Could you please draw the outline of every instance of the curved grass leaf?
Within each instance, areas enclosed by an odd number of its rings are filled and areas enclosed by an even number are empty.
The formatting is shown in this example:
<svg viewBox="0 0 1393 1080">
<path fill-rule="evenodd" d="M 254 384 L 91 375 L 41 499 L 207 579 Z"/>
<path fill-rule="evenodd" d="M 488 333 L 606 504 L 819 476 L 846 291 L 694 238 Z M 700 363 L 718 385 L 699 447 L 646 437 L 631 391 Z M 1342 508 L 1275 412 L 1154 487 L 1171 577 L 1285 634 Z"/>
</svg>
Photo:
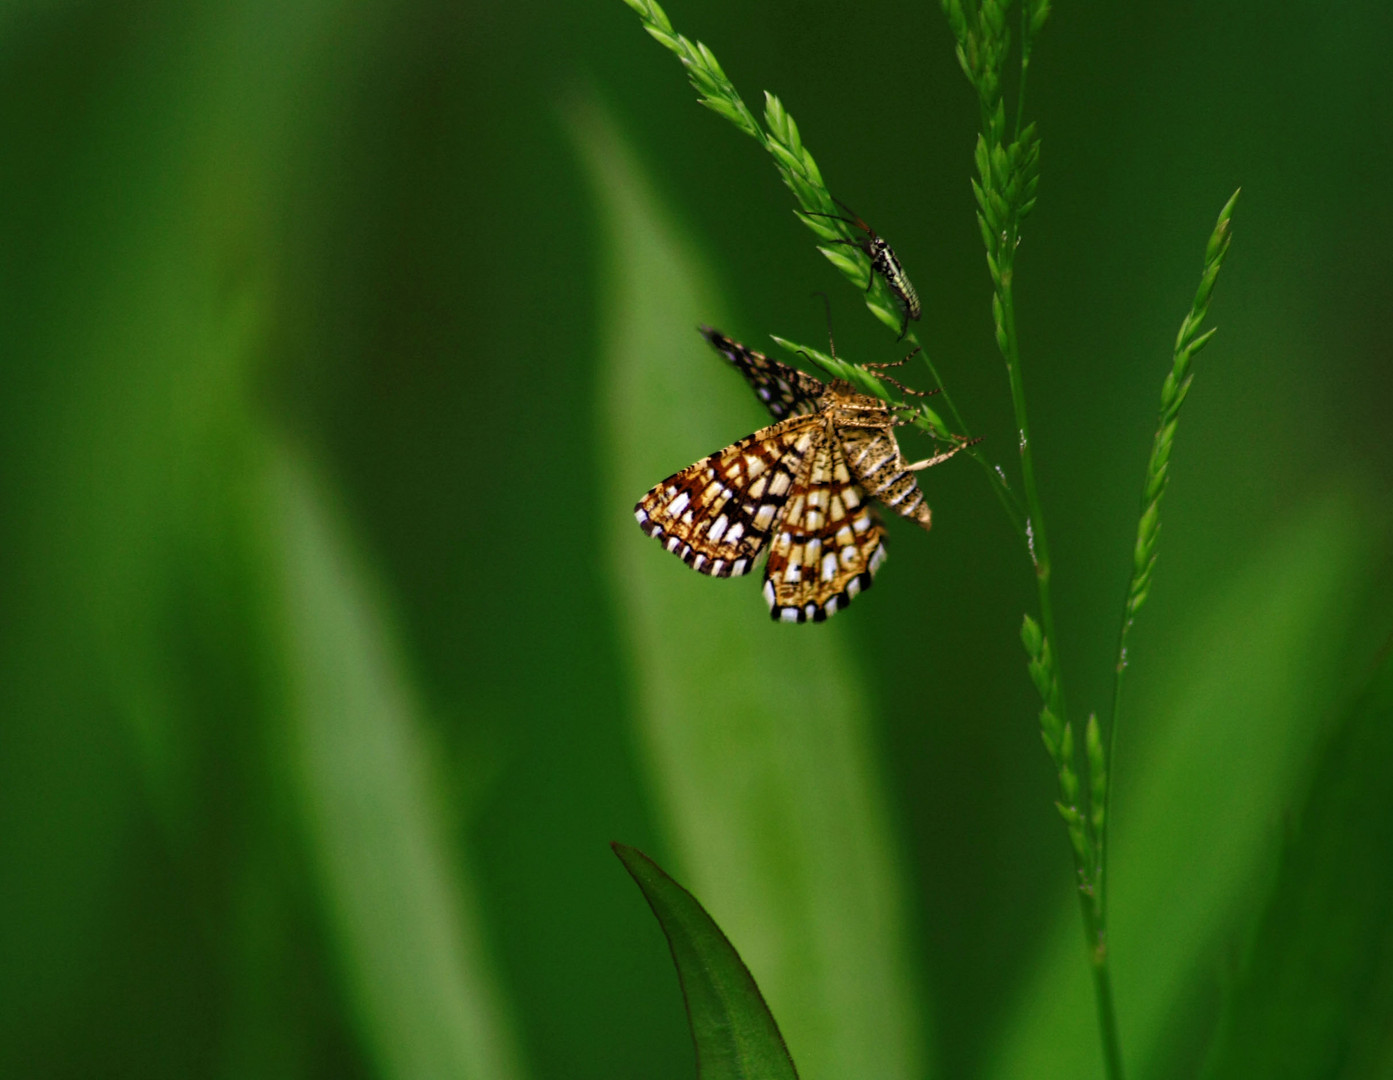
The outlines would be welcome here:
<svg viewBox="0 0 1393 1080">
<path fill-rule="evenodd" d="M 1159 1053 L 1196 972 L 1219 974 L 1213 944 L 1223 939 L 1270 861 L 1276 826 L 1292 797 L 1336 682 L 1339 635 L 1372 559 L 1379 532 L 1354 498 L 1332 498 L 1306 510 L 1297 522 L 1258 555 L 1210 611 L 1167 649 L 1149 646 L 1173 674 L 1158 699 L 1138 690 L 1135 728 L 1122 733 L 1115 780 L 1111 942 L 1122 1044 L 1129 1052 L 1129 1076 L 1155 1075 L 1140 1066 L 1163 1056 Z M 1079 951 L 1076 904 L 1071 898 L 1060 907 L 1035 973 L 1026 981 L 986 1076 L 1051 1080 L 1102 1074 L 1087 963 Z"/>
<path fill-rule="evenodd" d="M 743 381 L 696 334 L 697 323 L 708 322 L 759 345 L 753 330 L 729 323 L 693 247 L 679 238 L 632 154 L 595 106 L 568 116 L 596 195 L 604 244 L 600 418 L 603 467 L 600 512 L 620 633 L 631 675 L 637 740 L 646 774 L 682 876 L 743 948 L 807 1078 L 862 1076 L 904 1080 L 923 1075 L 923 1018 L 909 963 L 903 883 L 895 863 L 881 781 L 873 764 L 866 697 L 846 634 L 853 619 L 876 617 L 876 590 L 826 624 L 774 625 L 754 577 L 720 581 L 693 572 L 639 531 L 631 510 L 639 496 L 662 477 L 770 422 Z M 896 574 L 893 558 L 877 583 L 888 589 Z M 894 559 L 916 557 L 912 542 Z"/>
<path fill-rule="evenodd" d="M 1393 1063 L 1393 853 L 1393 656 L 1391 652 L 1330 740 L 1311 775 L 1305 803 L 1246 962 L 1228 1000 L 1206 1073 L 1207 1077 L 1336 1078 L 1387 1077 Z"/>
<path fill-rule="evenodd" d="M 680 982 L 696 1051 L 698 1080 L 797 1080 L 797 1073 L 778 1028 L 750 972 L 733 945 L 697 900 L 646 855 L 629 846 L 614 842 L 611 847 L 638 884 L 666 935 Z"/>
<path fill-rule="evenodd" d="M 458 871 L 435 794 L 438 770 L 383 610 L 351 550 L 346 531 L 309 467 L 292 452 L 275 447 L 267 481 L 266 530 L 278 544 L 289 681 L 290 767 L 318 871 L 330 930 L 337 941 L 350 998 L 381 1075 L 394 1078 L 447 1077 L 463 1080 L 508 1080 L 522 1075 L 509 1024 L 491 975 L 467 879 Z"/>
</svg>

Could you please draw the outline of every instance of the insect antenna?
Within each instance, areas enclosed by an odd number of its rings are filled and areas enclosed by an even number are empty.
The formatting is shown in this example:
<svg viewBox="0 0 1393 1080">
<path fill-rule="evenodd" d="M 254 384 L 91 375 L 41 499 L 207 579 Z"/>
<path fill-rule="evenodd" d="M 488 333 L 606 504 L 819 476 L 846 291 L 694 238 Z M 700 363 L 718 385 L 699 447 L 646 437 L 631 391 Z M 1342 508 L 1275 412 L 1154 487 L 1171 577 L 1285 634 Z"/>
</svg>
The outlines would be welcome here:
<svg viewBox="0 0 1393 1080">
<path fill-rule="evenodd" d="M 830 305 L 830 301 L 826 293 L 821 290 L 816 290 L 811 294 L 821 298 L 824 306 L 825 316 L 829 341 L 829 348 L 832 358 L 836 360 L 835 346 L 832 329 L 832 322 Z"/>
<path fill-rule="evenodd" d="M 834 202 L 850 216 L 849 218 L 834 214 L 822 212 L 803 211 L 808 216 L 818 216 L 836 219 L 861 229 L 872 237 L 876 235 L 874 229 L 851 208 L 835 196 L 831 196 Z"/>
<path fill-rule="evenodd" d="M 806 216 L 823 217 L 841 221 L 865 232 L 871 240 L 877 239 L 877 235 L 872 227 L 853 210 L 835 196 L 831 196 L 834 202 L 851 216 L 845 217 L 835 214 L 823 212 L 803 211 Z M 843 239 L 828 242 L 849 244 L 864 248 L 866 241 Z"/>
</svg>

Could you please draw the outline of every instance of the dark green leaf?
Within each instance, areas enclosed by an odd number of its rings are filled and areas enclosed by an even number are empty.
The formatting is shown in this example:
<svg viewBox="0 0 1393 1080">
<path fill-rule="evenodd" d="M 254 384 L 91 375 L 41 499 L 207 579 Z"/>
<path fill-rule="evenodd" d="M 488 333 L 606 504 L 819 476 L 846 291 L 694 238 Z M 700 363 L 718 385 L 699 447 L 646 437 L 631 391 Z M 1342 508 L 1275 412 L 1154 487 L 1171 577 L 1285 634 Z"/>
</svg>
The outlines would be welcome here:
<svg viewBox="0 0 1393 1080">
<path fill-rule="evenodd" d="M 1206 1075 L 1215 1078 L 1236 1076 L 1356 1078 L 1386 1076 L 1393 1050 L 1393 868 L 1393 658 L 1390 654 L 1318 758 L 1299 818 L 1246 961 L 1228 1000 Z"/>
<path fill-rule="evenodd" d="M 737 951 L 699 902 L 646 855 L 628 845 L 613 843 L 613 849 L 642 890 L 668 940 L 680 982 L 695 1045 L 699 1080 L 797 1080 L 797 1073 L 782 1036 L 750 972 Z"/>
</svg>

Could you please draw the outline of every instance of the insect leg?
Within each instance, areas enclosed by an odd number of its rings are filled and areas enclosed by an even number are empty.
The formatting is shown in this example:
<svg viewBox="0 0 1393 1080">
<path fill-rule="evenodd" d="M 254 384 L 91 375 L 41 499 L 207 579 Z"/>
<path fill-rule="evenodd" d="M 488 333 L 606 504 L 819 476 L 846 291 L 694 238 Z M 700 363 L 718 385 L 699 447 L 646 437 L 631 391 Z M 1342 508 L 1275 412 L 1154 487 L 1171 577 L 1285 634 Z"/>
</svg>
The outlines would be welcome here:
<svg viewBox="0 0 1393 1080">
<path fill-rule="evenodd" d="M 923 397 L 927 396 L 927 392 L 911 389 L 892 377 L 882 373 L 877 376 L 882 382 L 887 382 L 896 387 L 904 393 L 919 397 Z"/>
<path fill-rule="evenodd" d="M 949 450 L 918 462 L 905 465 L 906 471 L 919 471 L 939 464 L 949 459 L 965 448 L 981 441 L 981 437 L 962 441 Z"/>
<path fill-rule="evenodd" d="M 882 363 L 867 363 L 862 366 L 874 370 L 883 370 L 904 365 L 907 361 L 911 359 L 922 351 L 922 346 L 917 346 L 913 351 L 898 361 Z"/>
</svg>

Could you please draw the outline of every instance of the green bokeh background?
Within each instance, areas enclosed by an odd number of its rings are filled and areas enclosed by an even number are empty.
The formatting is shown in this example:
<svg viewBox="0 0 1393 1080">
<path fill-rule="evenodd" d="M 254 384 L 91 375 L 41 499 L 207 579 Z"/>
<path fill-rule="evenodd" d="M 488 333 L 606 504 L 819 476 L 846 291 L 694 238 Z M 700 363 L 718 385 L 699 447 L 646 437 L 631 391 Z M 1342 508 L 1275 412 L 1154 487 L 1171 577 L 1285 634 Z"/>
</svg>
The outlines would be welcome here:
<svg viewBox="0 0 1393 1080">
<path fill-rule="evenodd" d="M 769 628 L 756 583 L 697 580 L 627 524 L 640 487 L 749 430 L 758 415 L 693 332 L 700 317 L 761 348 L 768 333 L 818 343 L 825 329 L 812 289 L 830 290 L 840 353 L 889 361 L 898 348 L 813 248 L 760 148 L 696 103 L 677 66 L 620 3 L 110 2 L 11 0 L 0 18 L 0 1076 L 627 1077 L 690 1076 L 690 1044 L 662 936 L 606 843 L 625 839 L 698 887 L 753 872 L 700 864 L 702 820 L 682 814 L 680 770 L 654 740 L 642 624 L 678 618 L 695 641 L 819 638 L 837 692 L 855 691 L 870 802 L 866 860 L 894 878 L 918 1059 L 931 1076 L 1086 1075 L 1097 1066 L 1066 848 L 1017 633 L 1034 592 L 1027 564 L 979 472 L 959 461 L 925 476 L 936 524 L 929 537 L 892 525 L 893 555 L 875 590 L 829 627 Z M 1132 707 L 1118 745 L 1117 972 L 1124 1041 L 1137 1076 L 1189 1075 L 1199 1067 L 1326 729 L 1350 704 L 1393 629 L 1393 355 L 1387 320 L 1393 304 L 1393 14 L 1386 4 L 1059 5 L 1033 53 L 1030 94 L 1044 140 L 1041 195 L 1018 259 L 1017 296 L 1037 458 L 1055 551 L 1060 651 L 1074 709 L 1102 708 L 1159 387 L 1217 209 L 1242 184 L 1234 237 L 1175 452 L 1156 586 L 1133 640 Z M 920 334 L 988 452 L 1010 466 L 1015 440 L 968 183 L 977 112 L 937 5 L 713 2 L 667 9 L 679 29 L 710 44 L 749 102 L 777 91 L 835 191 L 892 238 L 926 303 Z M 653 371 L 708 368 L 721 399 L 664 402 L 653 433 L 673 440 L 651 464 L 620 452 L 641 433 L 637 334 L 655 326 Z M 828 1074 L 792 1044 L 808 1080 Z"/>
</svg>

